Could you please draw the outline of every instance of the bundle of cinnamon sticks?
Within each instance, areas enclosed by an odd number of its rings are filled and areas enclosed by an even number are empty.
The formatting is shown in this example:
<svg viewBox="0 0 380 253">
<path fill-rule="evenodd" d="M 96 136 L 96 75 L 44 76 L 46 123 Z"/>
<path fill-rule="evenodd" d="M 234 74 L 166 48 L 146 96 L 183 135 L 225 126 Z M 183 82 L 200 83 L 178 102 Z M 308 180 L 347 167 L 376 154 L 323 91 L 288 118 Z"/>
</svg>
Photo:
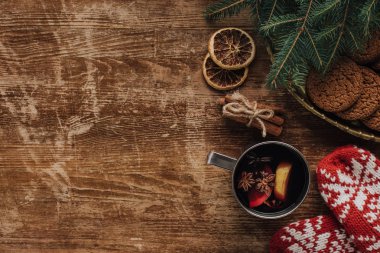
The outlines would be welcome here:
<svg viewBox="0 0 380 253">
<path fill-rule="evenodd" d="M 277 136 L 281 135 L 283 128 L 282 126 L 284 122 L 284 118 L 280 116 L 280 115 L 284 113 L 284 109 L 274 106 L 270 105 L 266 105 L 262 103 L 260 103 L 256 105 L 258 109 L 268 109 L 273 110 L 274 114 L 273 116 L 267 119 L 261 119 L 261 120 L 264 124 L 267 133 L 273 135 L 273 136 Z M 246 125 L 250 122 L 249 127 L 253 127 L 263 131 L 262 126 L 258 121 L 254 120 L 250 120 L 249 118 L 245 117 L 228 115 L 227 117 L 237 122 L 242 123 Z M 217 103 L 223 106 L 229 103 L 234 102 L 232 98 L 232 94 L 228 94 L 224 96 L 226 97 L 220 98 Z"/>
</svg>

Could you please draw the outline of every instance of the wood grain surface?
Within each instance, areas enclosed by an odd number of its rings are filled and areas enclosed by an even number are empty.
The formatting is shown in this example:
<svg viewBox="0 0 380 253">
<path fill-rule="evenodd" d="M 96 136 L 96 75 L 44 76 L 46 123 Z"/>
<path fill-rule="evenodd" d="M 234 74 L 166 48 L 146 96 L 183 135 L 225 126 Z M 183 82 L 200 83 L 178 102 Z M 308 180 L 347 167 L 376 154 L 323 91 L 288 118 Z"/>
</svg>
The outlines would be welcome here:
<svg viewBox="0 0 380 253">
<path fill-rule="evenodd" d="M 136 1 L 120 0 L 13 0 L 0 2 L 0 207 L 0 252 L 84 253 L 115 252 L 267 252 L 270 238 L 277 229 L 290 222 L 328 212 L 316 188 L 314 168 L 321 158 L 336 147 L 352 143 L 367 148 L 380 156 L 380 146 L 349 136 L 310 114 L 294 101 L 285 90 L 272 91 L 262 86 L 270 63 L 262 41 L 253 32 L 253 25 L 248 12 L 216 24 L 206 23 L 201 13 L 210 1 L 198 0 L 189 1 L 167 0 Z M 206 165 L 207 152 L 214 150 L 236 157 L 249 145 L 262 141 L 259 132 L 221 118 L 221 109 L 215 102 L 222 94 L 207 87 L 201 75 L 201 63 L 206 53 L 208 38 L 216 29 L 227 26 L 234 26 L 245 29 L 253 35 L 257 44 L 257 56 L 250 68 L 249 79 L 241 89 L 242 93 L 253 99 L 283 106 L 287 112 L 286 124 L 282 137 L 276 139 L 292 144 L 303 152 L 309 161 L 312 172 L 312 185 L 306 201 L 290 216 L 273 222 L 248 216 L 236 203 L 230 190 L 230 172 Z"/>
</svg>

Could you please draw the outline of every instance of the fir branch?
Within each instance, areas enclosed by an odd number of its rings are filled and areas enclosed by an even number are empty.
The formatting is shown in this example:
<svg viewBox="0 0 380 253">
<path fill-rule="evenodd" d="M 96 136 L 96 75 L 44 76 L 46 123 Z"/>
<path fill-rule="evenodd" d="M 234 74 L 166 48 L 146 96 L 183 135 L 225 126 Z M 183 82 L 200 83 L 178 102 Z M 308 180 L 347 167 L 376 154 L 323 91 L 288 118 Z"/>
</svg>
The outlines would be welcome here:
<svg viewBox="0 0 380 253">
<path fill-rule="evenodd" d="M 380 5 L 379 1 L 375 7 L 374 14 L 372 17 L 371 24 L 371 29 L 373 30 L 380 29 Z"/>
<path fill-rule="evenodd" d="M 290 83 L 292 86 L 296 86 L 298 88 L 302 90 L 303 94 L 305 94 L 304 85 L 310 69 L 309 68 L 308 63 L 303 60 L 302 60 L 299 62 L 292 68 L 291 77 L 292 82 Z"/>
<path fill-rule="evenodd" d="M 258 28 L 261 24 L 261 19 L 259 11 L 260 13 L 260 1 L 262 0 L 255 0 L 250 4 L 251 10 L 250 12 L 252 20 L 257 20 L 256 25 Z"/>
<path fill-rule="evenodd" d="M 364 35 L 368 36 L 370 32 L 370 26 L 371 20 L 375 14 L 374 12 L 375 8 L 378 3 L 378 0 L 370 0 L 365 3 L 364 3 L 360 13 L 359 16 L 362 17 L 363 27 L 364 27 L 363 29 Z"/>
<path fill-rule="evenodd" d="M 205 12 L 204 14 L 207 20 L 218 20 L 235 15 L 236 15 L 241 12 L 244 8 L 248 7 L 254 1 L 250 0 L 223 0 L 216 3 L 212 4 L 207 7 Z"/>
<path fill-rule="evenodd" d="M 288 6 L 287 1 L 289 0 L 279 0 L 281 1 L 275 0 L 264 0 L 266 1 L 261 1 L 260 7 L 261 11 L 260 12 L 263 25 L 264 24 L 268 22 L 274 17 L 276 17 L 287 14 L 289 13 L 289 9 L 293 7 Z"/>
<path fill-rule="evenodd" d="M 260 12 L 259 14 L 260 11 L 260 2 L 259 1 L 261 0 L 256 0 L 256 8 L 257 18 L 260 25 L 261 22 Z"/>
<path fill-rule="evenodd" d="M 331 53 L 323 71 L 323 73 L 326 73 L 330 66 L 330 65 L 335 57 L 338 48 L 343 35 L 347 18 L 348 10 L 350 1 L 348 0 L 345 7 L 345 10 L 343 19 L 340 25 L 341 29 L 339 33 L 338 37 L 336 40 L 335 45 Z"/>
<path fill-rule="evenodd" d="M 285 64 L 289 58 L 299 39 L 301 35 L 304 31 L 306 26 L 309 15 L 313 1 L 314 0 L 309 0 L 309 3 L 308 8 L 305 15 L 302 26 L 299 28 L 298 29 L 297 35 L 295 36 L 294 40 L 288 50 L 284 57 L 280 63 L 277 69 L 276 71 L 275 69 L 275 73 L 272 78 L 270 73 L 268 77 L 269 84 L 276 84 L 278 76 L 279 76 L 283 69 Z M 272 65 L 271 72 L 272 72 L 273 67 Z"/>
<path fill-rule="evenodd" d="M 359 43 L 355 38 L 355 37 L 351 31 L 347 26 L 346 29 L 352 39 L 352 40 L 354 43 L 356 49 L 360 49 L 361 47 L 360 48 Z"/>
<path fill-rule="evenodd" d="M 246 7 L 251 9 L 258 21 L 259 30 L 273 50 L 274 60 L 267 78 L 267 85 L 274 87 L 288 84 L 289 78 L 296 86 L 301 86 L 311 66 L 318 71 L 326 73 L 335 60 L 340 55 L 351 55 L 361 49 L 374 30 L 380 27 L 380 0 L 264 0 L 222 0 L 208 8 L 206 15 L 208 19 L 218 19 L 236 14 Z"/>
<path fill-rule="evenodd" d="M 274 12 L 277 2 L 277 0 L 274 0 L 271 11 L 268 17 L 268 21 L 270 21 Z"/>
<path fill-rule="evenodd" d="M 341 2 L 341 0 L 334 0 L 332 1 L 325 1 L 314 9 L 310 19 L 314 21 L 323 16 L 334 10 Z"/>
<path fill-rule="evenodd" d="M 322 29 L 321 30 L 318 34 L 316 38 L 317 41 L 325 40 L 330 39 L 334 39 L 335 36 L 337 31 L 339 28 L 339 26 L 335 25 L 333 25 Z"/>
<path fill-rule="evenodd" d="M 300 21 L 304 19 L 302 18 L 300 18 L 293 14 L 294 15 L 288 14 L 290 15 L 286 15 L 278 17 L 273 17 L 272 19 L 268 20 L 268 22 L 260 27 L 260 31 L 266 34 L 269 34 L 269 32 L 274 31 L 278 28 L 284 25 L 286 25 Z"/>
<path fill-rule="evenodd" d="M 317 57 L 319 65 L 317 65 L 317 67 L 318 69 L 322 67 L 323 66 L 323 62 L 315 42 L 314 41 L 308 29 L 305 27 L 306 34 L 309 35 L 306 37 L 308 37 L 313 49 L 314 55 Z"/>
</svg>

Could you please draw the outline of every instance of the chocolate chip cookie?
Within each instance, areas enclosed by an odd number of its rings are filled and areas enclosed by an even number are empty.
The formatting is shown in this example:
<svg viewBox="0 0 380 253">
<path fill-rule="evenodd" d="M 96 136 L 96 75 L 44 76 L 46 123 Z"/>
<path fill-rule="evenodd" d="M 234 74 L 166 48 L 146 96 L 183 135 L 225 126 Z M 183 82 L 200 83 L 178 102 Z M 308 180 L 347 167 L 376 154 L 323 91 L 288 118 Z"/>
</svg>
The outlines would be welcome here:
<svg viewBox="0 0 380 253">
<path fill-rule="evenodd" d="M 357 102 L 351 107 L 347 110 L 336 114 L 339 115 L 338 116 L 346 120 L 357 120 L 366 118 L 373 114 L 380 106 L 380 77 L 375 72 L 370 69 L 366 67 L 360 67 L 363 79 L 363 84 L 362 93 Z"/>
<path fill-rule="evenodd" d="M 379 131 L 380 131 L 380 110 L 377 110 L 375 113 L 368 118 L 362 121 L 366 126 L 374 130 Z"/>
<path fill-rule="evenodd" d="M 321 77 L 316 71 L 311 71 L 307 79 L 306 86 L 306 91 L 310 99 L 320 108 L 328 112 L 341 112 L 346 110 L 352 106 L 360 97 L 362 89 L 362 76 L 361 71 L 358 65 L 347 57 L 343 57 L 340 61 L 335 64 L 331 70 L 325 77 Z"/>
<path fill-rule="evenodd" d="M 356 53 L 352 58 L 352 59 L 358 63 L 363 65 L 368 63 L 373 62 L 378 58 L 380 57 L 380 31 L 376 31 L 371 38 L 367 43 L 365 48 L 363 52 Z"/>
</svg>

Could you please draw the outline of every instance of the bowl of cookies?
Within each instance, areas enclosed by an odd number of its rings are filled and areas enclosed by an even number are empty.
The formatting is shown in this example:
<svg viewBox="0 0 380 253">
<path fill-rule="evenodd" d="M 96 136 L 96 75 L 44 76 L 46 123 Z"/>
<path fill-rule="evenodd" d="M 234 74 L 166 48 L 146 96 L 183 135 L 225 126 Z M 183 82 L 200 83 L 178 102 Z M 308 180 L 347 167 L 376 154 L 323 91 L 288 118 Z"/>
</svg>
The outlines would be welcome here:
<svg viewBox="0 0 380 253">
<path fill-rule="evenodd" d="M 332 68 L 327 74 L 323 76 L 312 70 L 308 75 L 304 89 L 298 88 L 291 85 L 287 87 L 292 96 L 308 110 L 317 116 L 346 132 L 358 137 L 376 142 L 380 142 L 380 44 L 380 32 L 374 34 L 373 38 L 367 44 L 365 51 L 350 57 L 342 57 Z"/>
</svg>

